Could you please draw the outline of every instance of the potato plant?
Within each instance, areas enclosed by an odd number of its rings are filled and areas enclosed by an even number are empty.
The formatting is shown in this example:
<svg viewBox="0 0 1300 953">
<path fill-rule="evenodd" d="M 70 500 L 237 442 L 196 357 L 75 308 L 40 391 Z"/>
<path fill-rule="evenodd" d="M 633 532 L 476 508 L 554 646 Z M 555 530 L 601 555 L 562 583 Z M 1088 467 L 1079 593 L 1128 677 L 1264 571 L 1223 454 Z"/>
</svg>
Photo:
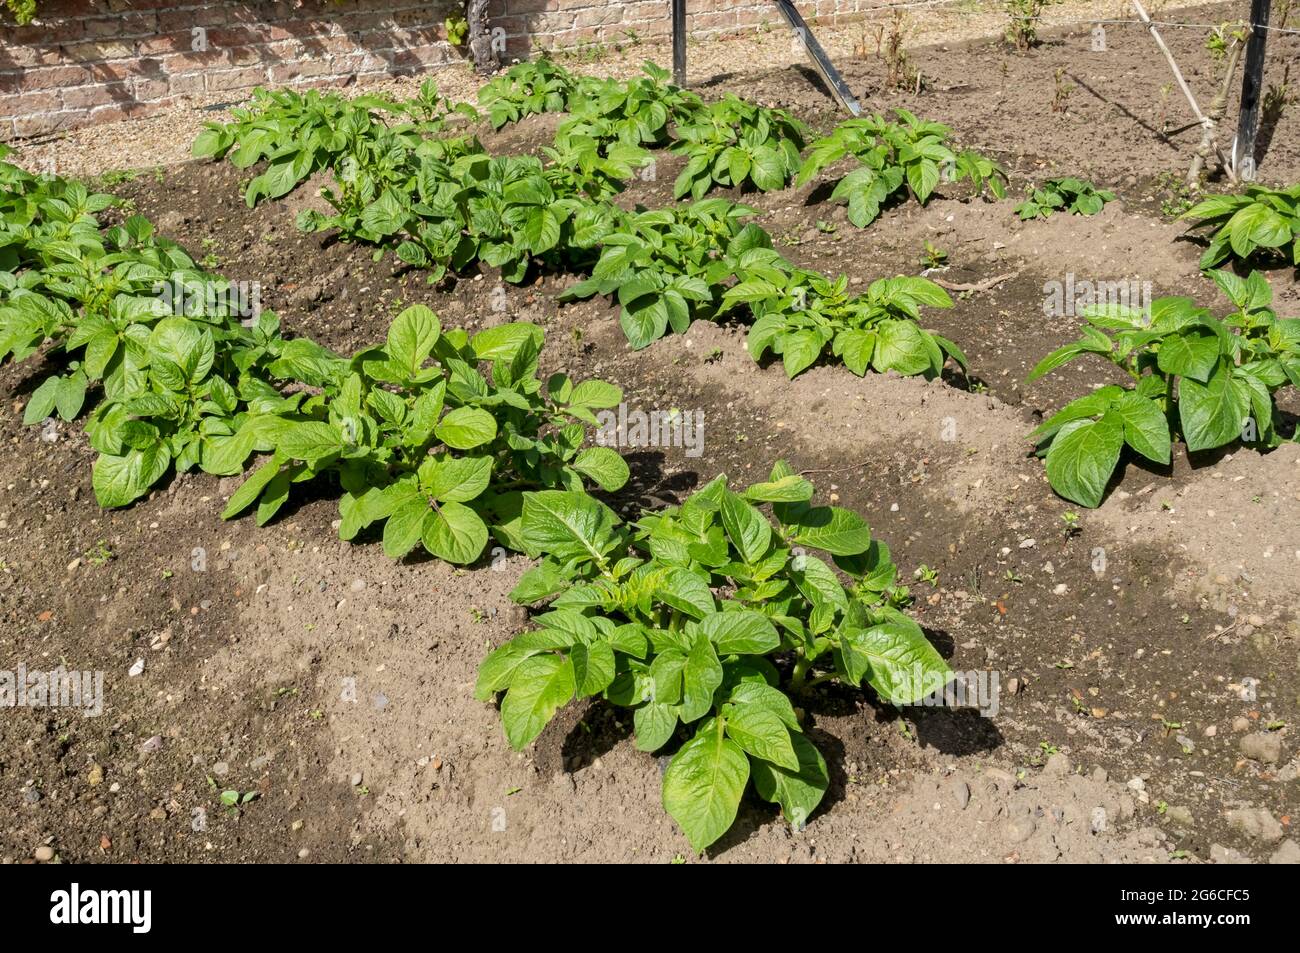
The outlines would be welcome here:
<svg viewBox="0 0 1300 953">
<path fill-rule="evenodd" d="M 783 189 L 799 170 L 801 153 L 808 134 L 805 126 L 788 112 L 756 105 L 728 93 L 723 99 L 697 110 L 688 118 L 676 124 L 676 138 L 670 149 L 686 156 L 687 164 L 674 182 L 674 198 L 689 195 L 698 201 L 716 186 L 741 189 L 748 185 L 765 192 Z"/>
<path fill-rule="evenodd" d="M 543 561 L 524 575 L 511 597 L 522 604 L 549 603 L 532 621 L 536 625 L 490 653 L 481 666 L 475 694 L 484 701 L 501 692 L 500 713 L 508 742 L 519 750 L 535 740 L 558 710 L 574 700 L 593 696 L 631 710 L 638 750 L 675 750 L 663 778 L 663 805 L 700 852 L 731 828 L 746 788 L 775 805 L 795 828 L 803 828 L 829 786 L 826 761 L 804 731 L 805 723 L 795 704 L 800 694 L 829 681 L 856 688 L 866 682 L 883 700 L 904 705 L 946 683 L 952 672 L 907 613 L 887 546 L 872 537 L 865 520 L 848 509 L 813 505 L 814 485 L 779 461 L 767 481 L 736 493 L 721 475 L 677 506 L 643 514 L 633 525 L 623 525 L 613 511 L 589 496 L 559 490 L 525 494 L 520 525 L 521 543 Z"/>
<path fill-rule="evenodd" d="M 1243 279 L 1225 270 L 1211 275 L 1238 310 L 1220 319 L 1185 296 L 1155 299 L 1148 314 L 1117 306 L 1094 309 L 1087 314 L 1082 338 L 1048 355 L 1031 371 L 1031 381 L 1083 355 L 1094 354 L 1113 362 L 1132 378 L 1131 386 L 1108 385 L 1072 402 L 1045 421 L 1031 435 L 1045 459 L 1048 480 L 1058 495 L 1084 506 L 1098 507 L 1126 446 L 1156 464 L 1168 465 L 1173 441 L 1181 437 L 1190 452 L 1212 449 L 1240 441 L 1266 448 L 1280 443 L 1274 393 L 1285 385 L 1300 386 L 1300 319 L 1278 318 L 1272 308 L 1272 289 L 1258 272 Z"/>
<path fill-rule="evenodd" d="M 317 171 L 329 167 L 350 148 L 349 138 L 371 135 L 384 128 L 376 113 L 388 102 L 381 97 L 367 96 L 352 101 L 335 94 L 309 90 L 304 95 L 292 90 L 268 90 L 260 88 L 254 91 L 251 105 L 232 110 L 233 119 L 227 123 L 210 122 L 194 141 L 191 151 L 195 158 L 228 159 L 236 168 L 247 169 L 264 160 L 268 166 L 245 185 L 245 199 L 250 208 L 263 199 L 284 197 Z"/>
<path fill-rule="evenodd" d="M 684 334 L 694 319 L 715 317 L 721 304 L 723 283 L 735 273 L 738 256 L 752 246 L 770 246 L 770 238 L 757 226 L 743 222 L 756 212 L 750 207 L 715 198 L 675 207 L 629 214 L 610 206 L 604 218 L 590 230 L 591 238 L 600 242 L 601 250 L 588 278 L 563 292 L 560 301 L 582 300 L 596 294 L 614 296 L 620 306 L 620 324 L 632 348 L 641 349 L 664 335 L 669 329 Z"/>
<path fill-rule="evenodd" d="M 244 200 L 253 208 L 260 200 L 282 198 L 318 171 L 336 169 L 345 158 L 364 163 L 366 155 L 389 156 L 414 149 L 423 142 L 448 143 L 444 151 L 455 153 L 477 144 L 473 136 L 454 137 L 455 121 L 473 121 L 479 117 L 471 105 L 454 103 L 438 95 L 436 84 L 427 79 L 413 98 L 401 102 L 381 95 L 364 95 L 349 99 L 335 92 L 308 91 L 302 94 L 290 89 L 255 89 L 250 105 L 232 110 L 233 119 L 227 123 L 208 122 L 191 147 L 195 158 L 227 158 L 238 168 L 247 169 L 265 160 L 266 168 L 246 183 Z"/>
<path fill-rule="evenodd" d="M 672 130 L 675 126 L 688 122 L 705 107 L 696 94 L 669 84 L 669 71 L 647 61 L 642 68 L 646 76 L 627 81 L 608 79 L 588 81 L 581 97 L 574 97 L 569 106 L 570 117 L 559 126 L 559 134 L 580 134 L 600 142 L 603 146 L 614 143 L 651 148 L 666 146 L 672 141 Z"/>
<path fill-rule="evenodd" d="M 343 240 L 377 245 L 376 257 L 389 248 L 402 262 L 429 270 L 431 282 L 478 261 L 500 268 L 506 281 L 522 282 L 533 259 L 549 258 L 553 267 L 562 264 L 580 213 L 592 214 L 593 199 L 610 196 L 632 172 L 632 166 L 621 158 L 600 156 L 594 146 L 570 137 L 549 151 L 550 164 L 531 156 L 490 156 L 478 149 L 450 160 L 416 154 L 394 169 L 368 163 L 354 165 L 352 181 L 322 193 L 337 211 L 330 217 L 310 208 L 299 216 L 298 227 L 311 232 L 336 229 Z"/>
<path fill-rule="evenodd" d="M 618 388 L 596 380 L 575 384 L 559 374 L 543 385 L 536 375 L 544 335 L 534 324 L 518 323 L 495 326 L 471 336 L 458 329 L 444 333 L 434 313 L 418 304 L 401 312 L 389 327 L 386 342 L 344 359 L 308 342 L 290 341 L 268 371 L 285 382 L 305 385 L 318 393 L 297 389 L 292 398 L 280 398 L 265 414 L 248 417 L 238 435 L 273 453 L 230 498 L 224 516 L 230 519 L 255 505 L 258 525 L 270 520 L 287 499 L 292 485 L 329 475 L 341 486 L 339 537 L 349 541 L 372 525 L 383 524 L 383 551 L 399 559 L 420 544 L 435 557 L 457 564 L 474 563 L 482 553 L 492 528 L 503 543 L 517 549 L 519 494 L 524 488 L 561 487 L 581 494 L 586 480 L 615 491 L 628 480 L 628 466 L 613 449 L 584 446 L 594 410 L 616 406 L 623 396 Z"/>
<path fill-rule="evenodd" d="M 863 294 L 849 295 L 847 275 L 832 279 L 770 259 L 765 273 L 760 273 L 758 257 L 764 253 L 755 251 L 739 260 L 748 277 L 724 292 L 724 307 L 744 302 L 756 317 L 748 335 L 748 350 L 756 362 L 770 350 L 781 357 L 787 376 L 791 379 L 815 363 L 827 347 L 854 373 L 862 377 L 870 368 L 880 372 L 892 370 L 904 375 L 939 376 L 949 356 L 965 369 L 966 357 L 955 343 L 918 325 L 921 306 L 949 308 L 953 303 L 945 291 L 929 279 L 903 276 L 875 280 Z"/>
<path fill-rule="evenodd" d="M 1201 269 L 1213 268 L 1230 258 L 1244 261 L 1260 250 L 1282 256 L 1290 265 L 1300 269 L 1300 183 L 1287 189 L 1278 190 L 1258 185 L 1248 185 L 1243 195 L 1210 195 L 1184 213 L 1181 217 L 1194 220 L 1193 229 L 1205 229 L 1211 232 L 1209 244 L 1200 261 Z"/>
<path fill-rule="evenodd" d="M 909 191 L 920 204 L 925 205 L 946 173 L 950 181 L 969 180 L 979 194 L 987 186 L 995 198 L 1005 198 L 1005 173 L 997 163 L 970 150 L 957 151 L 950 141 L 952 130 L 943 124 L 922 120 L 906 110 L 895 108 L 899 122 L 890 121 L 879 115 L 847 120 L 838 124 L 831 134 L 812 143 L 795 180 L 800 186 L 846 158 L 854 158 L 859 165 L 838 180 L 830 199 L 847 202 L 849 219 L 856 227 L 865 227 L 877 218 L 886 203 Z"/>
<path fill-rule="evenodd" d="M 275 356 L 279 347 L 278 321 L 267 311 L 253 327 L 245 327 L 227 280 L 202 272 L 177 244 L 155 236 L 151 222 L 137 215 L 112 228 L 102 228 L 96 215 L 113 204 L 110 196 L 91 194 L 80 184 L 53 177 L 32 175 L 0 162 L 0 177 L 5 187 L 0 252 L 0 359 L 28 360 L 49 340 L 58 369 L 35 388 L 25 408 L 24 421 L 32 425 L 54 414 L 69 422 L 91 409 L 86 429 L 92 445 L 100 453 L 93 470 L 93 488 L 102 507 L 123 506 L 139 498 L 174 468 L 183 471 L 197 467 L 220 476 L 238 473 L 254 447 L 232 437 L 244 405 L 239 393 Z"/>
<path fill-rule="evenodd" d="M 1108 203 L 1116 198 L 1113 192 L 1097 189 L 1093 184 L 1075 177 L 1049 178 L 1041 186 L 1030 190 L 1028 198 L 1013 210 L 1023 220 L 1038 218 L 1046 219 L 1058 211 L 1087 216 L 1097 214 Z"/>
<path fill-rule="evenodd" d="M 508 124 L 530 116 L 544 113 L 569 111 L 575 103 L 586 95 L 587 84 L 593 82 L 584 77 L 576 77 L 544 55 L 534 60 L 518 63 L 483 86 L 478 93 L 479 106 L 486 111 L 494 129 L 499 129 Z"/>
<path fill-rule="evenodd" d="M 574 77 L 548 60 L 518 66 L 483 89 L 481 100 L 502 124 L 532 112 L 564 109 L 572 113 L 542 156 L 488 156 L 473 137 L 424 139 L 414 126 L 380 131 L 354 139 L 347 154 L 335 157 L 336 185 L 322 192 L 336 214 L 304 211 L 298 225 L 308 231 L 337 230 L 342 239 L 367 243 L 429 273 L 430 282 L 481 263 L 500 268 L 504 280 L 521 283 L 535 266 L 590 274 L 560 298 L 569 302 L 599 293 L 617 298 L 622 329 L 634 349 L 740 306 L 761 324 L 749 340 L 756 360 L 770 349 L 782 356 L 791 377 L 812 364 L 827 344 L 859 375 L 870 368 L 936 376 L 949 356 L 964 364 L 960 348 L 916 324 L 920 305 L 951 307 L 949 296 L 924 279 L 877 282 L 864 295 L 850 296 L 835 280 L 792 266 L 773 250 L 769 234 L 744 220 L 755 210 L 726 201 L 700 199 L 713 185 L 782 188 L 797 171 L 806 130 L 792 116 L 729 96 L 706 107 L 696 96 L 667 84 L 667 72 L 646 63 L 646 76 L 629 82 Z M 973 152 L 952 150 L 947 128 L 899 110 L 900 123 L 876 117 L 849 121 L 815 144 L 800 179 L 850 154 L 864 165 L 844 178 L 836 194 L 849 199 L 851 220 L 865 226 L 891 194 L 906 186 L 924 203 L 945 171 L 1001 197 L 1005 175 L 995 163 Z M 659 146 L 669 142 L 689 157 L 674 192 L 696 198 L 694 204 L 628 213 L 610 201 Z M 447 109 L 426 89 L 424 106 L 389 104 L 392 111 L 442 116 Z"/>
</svg>

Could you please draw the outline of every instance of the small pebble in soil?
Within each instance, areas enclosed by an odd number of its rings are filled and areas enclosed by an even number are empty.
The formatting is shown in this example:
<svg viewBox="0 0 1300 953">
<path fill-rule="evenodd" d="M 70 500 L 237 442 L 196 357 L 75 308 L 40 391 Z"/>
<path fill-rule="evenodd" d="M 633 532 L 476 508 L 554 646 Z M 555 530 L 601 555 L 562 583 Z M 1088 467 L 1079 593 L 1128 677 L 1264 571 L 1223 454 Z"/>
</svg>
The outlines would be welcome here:
<svg viewBox="0 0 1300 953">
<path fill-rule="evenodd" d="M 1004 835 L 1010 844 L 1021 843 L 1028 839 L 1036 830 L 1036 821 L 1031 817 L 1027 815 L 1009 820 L 1004 824 Z"/>
<path fill-rule="evenodd" d="M 1281 761 L 1282 749 L 1282 737 L 1278 734 L 1271 732 L 1257 732 L 1243 736 L 1239 742 L 1240 751 L 1246 757 L 1259 762 L 1270 764 L 1275 764 Z"/>
<path fill-rule="evenodd" d="M 1241 808 L 1228 811 L 1226 817 L 1229 827 L 1242 833 L 1249 838 L 1263 841 L 1267 843 L 1276 843 L 1282 839 L 1284 830 L 1282 826 L 1266 808 Z"/>
<path fill-rule="evenodd" d="M 1194 818 L 1190 809 L 1184 806 L 1176 806 L 1167 808 L 1166 817 L 1171 821 L 1185 827 L 1191 827 L 1194 823 Z"/>
<path fill-rule="evenodd" d="M 54 856 L 54 849 L 48 845 L 40 845 L 34 852 L 33 856 L 36 861 L 44 863 L 53 860 Z"/>
</svg>

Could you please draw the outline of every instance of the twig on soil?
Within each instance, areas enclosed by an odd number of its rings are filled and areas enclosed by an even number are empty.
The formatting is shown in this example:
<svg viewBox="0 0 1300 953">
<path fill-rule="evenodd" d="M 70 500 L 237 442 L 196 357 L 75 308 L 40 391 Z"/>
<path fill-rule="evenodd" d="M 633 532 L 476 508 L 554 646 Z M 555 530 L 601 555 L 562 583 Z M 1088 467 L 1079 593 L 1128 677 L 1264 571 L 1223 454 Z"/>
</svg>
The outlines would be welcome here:
<svg viewBox="0 0 1300 953">
<path fill-rule="evenodd" d="M 1223 629 L 1211 633 L 1202 640 L 1206 642 L 1213 640 L 1225 635 L 1236 627 L 1238 623 L 1234 621 L 1232 624 Z"/>
<path fill-rule="evenodd" d="M 930 279 L 935 283 L 948 290 L 960 292 L 981 292 L 989 290 L 1001 283 L 1018 275 L 1019 271 L 999 275 L 981 282 L 973 283 L 961 283 L 949 282 L 936 278 Z"/>
</svg>

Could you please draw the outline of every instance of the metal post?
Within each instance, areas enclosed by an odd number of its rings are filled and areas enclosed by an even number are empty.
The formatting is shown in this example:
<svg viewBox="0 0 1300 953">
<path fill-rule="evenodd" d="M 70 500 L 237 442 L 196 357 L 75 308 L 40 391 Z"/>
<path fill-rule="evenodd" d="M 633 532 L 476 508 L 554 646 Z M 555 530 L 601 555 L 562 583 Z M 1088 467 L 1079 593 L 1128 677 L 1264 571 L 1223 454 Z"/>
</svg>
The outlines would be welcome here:
<svg viewBox="0 0 1300 953">
<path fill-rule="evenodd" d="M 684 88 L 686 84 L 686 7 L 685 0 L 671 0 L 673 75 L 675 85 Z"/>
<path fill-rule="evenodd" d="M 1270 13 L 1270 0 L 1252 0 L 1250 19 L 1250 33 L 1247 43 L 1237 137 L 1233 149 L 1233 161 L 1239 178 L 1243 181 L 1253 181 L 1255 177 L 1255 145 L 1265 61 L 1265 44 Z"/>
<path fill-rule="evenodd" d="M 855 116 L 860 115 L 860 106 L 852 93 L 799 12 L 789 0 L 774 0 L 779 11 L 793 30 L 813 65 L 836 98 L 849 113 Z"/>
</svg>

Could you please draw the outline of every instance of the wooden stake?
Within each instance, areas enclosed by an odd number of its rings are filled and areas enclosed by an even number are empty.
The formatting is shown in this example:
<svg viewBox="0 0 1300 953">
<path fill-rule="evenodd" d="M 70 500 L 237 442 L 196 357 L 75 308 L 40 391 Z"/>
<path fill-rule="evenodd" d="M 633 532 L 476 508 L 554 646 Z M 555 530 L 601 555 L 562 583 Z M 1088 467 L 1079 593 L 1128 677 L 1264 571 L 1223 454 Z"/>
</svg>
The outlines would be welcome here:
<svg viewBox="0 0 1300 953">
<path fill-rule="evenodd" d="M 1146 26 L 1158 47 L 1166 59 L 1175 77 L 1177 84 L 1185 96 L 1194 114 L 1199 122 L 1204 125 L 1209 121 L 1201 110 L 1181 71 L 1164 41 L 1139 0 L 1132 0 L 1133 5 L 1139 17 Z"/>
<path fill-rule="evenodd" d="M 1234 37 L 1228 51 L 1224 78 L 1219 91 L 1210 105 L 1209 112 L 1210 124 L 1203 129 L 1202 138 L 1193 159 L 1186 181 L 1188 187 L 1196 187 L 1201 172 L 1204 167 L 1211 148 L 1215 143 L 1214 132 L 1223 116 L 1232 85 L 1232 81 L 1242 48 L 1242 43 L 1238 38 Z M 1235 167 L 1230 165 L 1226 167 L 1230 179 L 1235 180 Z"/>
<path fill-rule="evenodd" d="M 1146 26 L 1153 39 L 1163 54 L 1175 77 L 1177 83 L 1187 100 L 1197 120 L 1205 129 L 1203 136 L 1208 136 L 1214 144 L 1214 150 L 1224 167 L 1232 175 L 1229 162 L 1217 144 L 1215 137 L 1215 123 L 1202 112 L 1193 94 L 1170 51 L 1139 0 L 1132 0 L 1132 4 L 1138 16 Z"/>
</svg>

